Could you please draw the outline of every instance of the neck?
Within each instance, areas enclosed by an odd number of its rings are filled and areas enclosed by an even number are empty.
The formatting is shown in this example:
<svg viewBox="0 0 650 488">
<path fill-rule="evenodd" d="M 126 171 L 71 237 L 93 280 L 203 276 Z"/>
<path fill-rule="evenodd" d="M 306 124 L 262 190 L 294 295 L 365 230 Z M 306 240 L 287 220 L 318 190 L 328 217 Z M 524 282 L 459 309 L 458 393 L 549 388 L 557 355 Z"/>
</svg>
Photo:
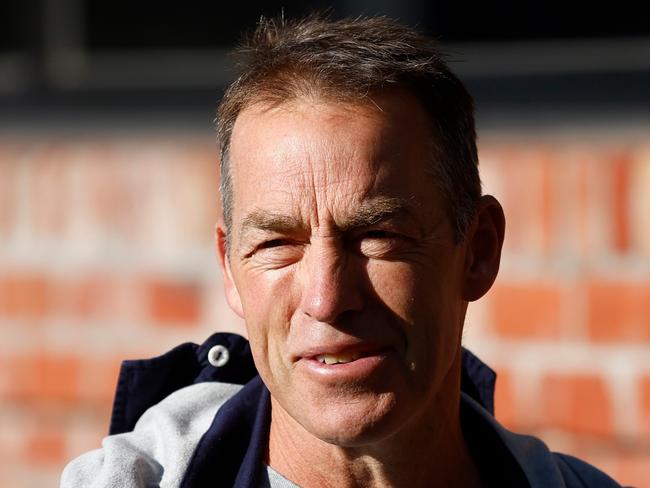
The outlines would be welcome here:
<svg viewBox="0 0 650 488">
<path fill-rule="evenodd" d="M 300 486 L 339 487 L 381 487 L 453 486 L 479 487 L 480 483 L 478 473 L 463 438 L 459 417 L 460 395 L 459 368 L 452 368 L 451 377 L 444 384 L 452 389 L 444 388 L 421 415 L 414 418 L 398 432 L 372 444 L 352 447 L 339 446 L 327 443 L 311 435 L 272 399 L 272 417 L 269 444 L 268 462 L 273 468 Z"/>
</svg>

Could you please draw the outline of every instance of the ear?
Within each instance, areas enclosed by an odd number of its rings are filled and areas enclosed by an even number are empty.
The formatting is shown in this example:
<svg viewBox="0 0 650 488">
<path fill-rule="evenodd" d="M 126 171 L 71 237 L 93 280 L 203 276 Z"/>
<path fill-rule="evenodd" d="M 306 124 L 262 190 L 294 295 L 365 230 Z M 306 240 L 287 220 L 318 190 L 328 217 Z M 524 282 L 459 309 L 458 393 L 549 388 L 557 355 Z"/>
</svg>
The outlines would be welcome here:
<svg viewBox="0 0 650 488">
<path fill-rule="evenodd" d="M 243 309 L 241 299 L 232 275 L 227 247 L 226 245 L 227 235 L 224 225 L 219 222 L 215 228 L 215 235 L 217 251 L 222 271 L 223 276 L 225 293 L 227 301 L 231 309 L 240 317 L 244 318 Z"/>
<path fill-rule="evenodd" d="M 488 195 L 481 197 L 476 214 L 468 229 L 466 240 L 465 272 L 462 292 L 464 300 L 475 301 L 482 297 L 491 287 L 495 280 L 498 273 L 505 230 L 505 217 L 501 205 L 494 197 Z"/>
</svg>

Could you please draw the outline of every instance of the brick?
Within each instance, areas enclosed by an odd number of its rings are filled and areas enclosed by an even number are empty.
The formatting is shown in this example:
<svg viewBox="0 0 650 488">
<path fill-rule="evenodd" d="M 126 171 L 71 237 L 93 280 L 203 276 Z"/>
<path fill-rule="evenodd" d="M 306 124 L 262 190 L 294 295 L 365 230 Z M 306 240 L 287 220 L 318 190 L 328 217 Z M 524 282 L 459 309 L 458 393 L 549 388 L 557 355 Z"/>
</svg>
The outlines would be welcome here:
<svg viewBox="0 0 650 488">
<path fill-rule="evenodd" d="M 630 179 L 630 231 L 634 250 L 647 258 L 650 256 L 650 227 L 648 224 L 648 209 L 650 209 L 650 171 L 650 143 L 638 148 L 635 152 L 635 159 L 632 167 Z"/>
<path fill-rule="evenodd" d="M 15 272 L 4 277 L 0 274 L 0 316 L 16 319 L 47 319 L 51 317 L 62 317 L 88 320 L 92 319 L 101 320 L 121 314 L 131 314 L 128 318 L 133 316 L 134 295 L 128 288 L 128 278 L 118 281 L 119 277 L 91 271 L 86 275 L 79 278 L 70 278 L 60 275 L 42 276 L 33 272 L 23 273 Z M 125 310 L 125 302 L 131 309 Z"/>
<path fill-rule="evenodd" d="M 650 343 L 650 282 L 640 282 L 636 283 L 620 282 L 597 281 L 590 283 L 587 287 L 588 306 L 587 313 L 587 320 L 590 337 L 595 341 L 603 342 L 618 341 L 629 341 Z"/>
<path fill-rule="evenodd" d="M 83 220 L 91 222 L 96 234 L 143 247 L 151 245 L 156 252 L 173 253 L 180 249 L 198 245 L 209 246 L 212 240 L 212 229 L 216 214 L 215 206 L 218 196 L 216 182 L 215 149 L 211 151 L 212 157 L 208 159 L 204 141 L 200 142 L 201 148 L 191 150 L 182 142 L 154 138 L 134 143 L 121 142 L 102 148 L 97 147 L 92 159 L 99 163 L 79 168 L 83 175 L 84 187 L 79 190 L 83 204 Z"/>
<path fill-rule="evenodd" d="M 102 439 L 108 435 L 109 426 L 110 420 L 108 411 L 106 414 L 81 417 L 77 415 L 66 427 L 66 434 L 67 460 L 73 459 L 91 450 L 96 449 L 101 445 Z"/>
<path fill-rule="evenodd" d="M 10 365 L 9 384 L 7 388 L 7 395 L 15 401 L 39 404 L 45 402 L 52 402 L 70 404 L 78 401 L 78 392 L 80 369 L 80 362 L 78 358 L 73 356 L 65 356 L 51 355 L 47 353 L 36 353 L 28 356 L 14 357 L 7 361 Z"/>
<path fill-rule="evenodd" d="M 602 255 L 610 255 L 615 246 L 614 241 L 615 226 L 612 222 L 614 218 L 612 211 L 612 204 L 618 197 L 614 197 L 615 190 L 612 161 L 612 152 L 601 146 L 581 146 L 576 159 L 579 166 L 578 170 L 579 174 L 575 189 L 579 204 L 578 220 L 572 224 L 581 230 L 581 247 L 579 254 L 575 255 L 575 259 L 602 259 Z M 619 182 L 625 182 L 625 173 L 621 172 Z M 619 189 L 623 189 L 625 185 L 619 185 Z"/>
<path fill-rule="evenodd" d="M 0 150 L 0 237 L 8 238 L 15 226 L 15 207 L 17 200 L 16 194 L 18 190 L 17 165 L 15 160 L 18 155 L 9 153 L 4 150 Z"/>
<path fill-rule="evenodd" d="M 21 420 L 20 416 L 13 413 L 7 402 L 0 402 L 0 473 L 2 473 L 2 463 L 15 464 L 21 462 L 21 451 L 24 445 L 25 427 L 25 422 Z"/>
<path fill-rule="evenodd" d="M 199 285 L 195 283 L 182 283 L 167 281 L 150 282 L 147 286 L 148 306 L 149 313 L 151 318 L 158 323 L 162 324 L 185 325 L 193 325 L 197 323 L 201 314 L 201 289 Z"/>
<path fill-rule="evenodd" d="M 650 456 L 650 446 L 645 442 L 620 442 L 582 438 L 577 441 L 575 446 L 567 452 L 595 466 L 606 473 L 623 486 L 629 487 L 646 488 L 650 487 L 650 464 L 648 460 Z"/>
<path fill-rule="evenodd" d="M 542 194 L 553 209 L 547 223 L 549 228 L 551 249 L 554 253 L 571 253 L 570 257 L 576 260 L 597 259 L 604 254 L 616 253 L 621 254 L 630 252 L 632 243 L 631 225 L 631 189 L 633 165 L 630 151 L 618 149 L 614 151 L 604 146 L 586 146 L 582 142 L 556 146 L 550 156 L 550 160 L 545 166 L 550 173 L 550 188 Z M 544 191 L 545 179 L 541 173 L 539 187 Z"/>
<path fill-rule="evenodd" d="M 550 248 L 551 243 L 553 219 L 552 205 L 554 188 L 552 175 L 553 177 L 555 166 L 554 155 L 542 149 L 540 156 L 539 164 L 540 166 L 540 187 L 539 204 L 541 235 L 542 252 L 548 253 Z"/>
<path fill-rule="evenodd" d="M 509 371 L 502 369 L 497 371 L 497 379 L 495 393 L 495 416 L 503 425 L 510 429 L 517 430 L 517 408 L 515 403 L 516 399 L 515 394 L 512 375 Z"/>
<path fill-rule="evenodd" d="M 87 402 L 91 402 L 101 406 L 102 409 L 109 409 L 111 404 L 117 383 L 120 368 L 123 358 L 103 359 L 96 359 L 86 358 L 83 362 L 80 375 L 79 390 L 80 399 Z"/>
<path fill-rule="evenodd" d="M 164 190 L 166 194 L 172 194 L 176 195 L 168 211 L 176 213 L 175 240 L 186 246 L 191 245 L 211 246 L 213 242 L 213 230 L 219 210 L 218 167 L 215 161 L 215 148 L 199 148 L 183 147 L 176 160 L 170 164 L 168 187 Z"/>
<path fill-rule="evenodd" d="M 100 164 L 87 165 L 80 169 L 83 173 L 85 186 L 78 191 L 83 200 L 86 214 L 85 218 L 90 219 L 97 235 L 107 235 L 112 239 L 129 242 L 133 242 L 133 236 L 138 236 L 138 221 L 146 221 L 146 216 L 148 201 L 148 185 L 139 186 L 138 183 L 142 178 L 143 169 L 139 160 L 139 154 L 135 151 L 121 155 L 110 148 L 98 146 L 95 157 Z M 120 156 L 124 159 L 119 160 Z"/>
<path fill-rule="evenodd" d="M 598 227 L 596 224 L 600 211 L 594 204 L 600 201 L 594 196 L 603 193 L 598 191 L 599 177 L 602 172 L 598 167 L 605 166 L 594 160 L 593 152 L 582 146 L 578 145 L 558 149 L 558 154 L 552 174 L 553 186 L 553 193 L 549 196 L 553 209 L 553 215 L 555 219 L 555 226 L 552 230 L 553 251 L 570 257 L 575 260 L 584 259 L 600 251 L 594 244 L 603 240 L 593 236 Z"/>
<path fill-rule="evenodd" d="M 41 319 L 47 316 L 50 310 L 51 304 L 51 289 L 50 284 L 44 276 L 35 273 L 31 273 L 0 275 L 0 315 L 9 318 Z"/>
<path fill-rule="evenodd" d="M 645 433 L 646 438 L 650 438 L 650 374 L 640 378 L 639 390 L 640 404 L 641 428 Z"/>
<path fill-rule="evenodd" d="M 63 141 L 46 144 L 36 150 L 29 161 L 29 169 L 27 181 L 27 190 L 32 197 L 29 202 L 30 213 L 28 219 L 33 236 L 58 237 L 64 234 L 68 224 L 72 193 L 70 185 L 70 173 L 67 169 L 73 147 Z"/>
<path fill-rule="evenodd" d="M 584 374 L 582 375 L 549 375 L 542 380 L 542 395 L 546 420 L 549 426 L 584 435 L 592 435 L 600 437 L 609 437 L 613 435 L 613 430 L 611 405 L 603 379 L 594 375 Z"/>
<path fill-rule="evenodd" d="M 548 250 L 550 226 L 550 213 L 549 196 L 551 191 L 550 180 L 550 157 L 543 148 L 537 147 L 533 149 L 515 145 L 506 147 L 501 153 L 500 175 L 501 181 L 501 192 L 498 196 L 503 206 L 508 224 L 508 235 L 504 244 L 504 252 L 509 253 L 520 254 L 524 253 L 529 254 L 544 253 Z"/>
<path fill-rule="evenodd" d="M 637 452 L 627 453 L 623 455 L 619 458 L 615 468 L 611 474 L 622 486 L 627 486 L 641 488 L 650 488 L 650 447 L 643 450 L 638 450 Z"/>
<path fill-rule="evenodd" d="M 90 275 L 77 280 L 67 280 L 56 283 L 56 310 L 58 314 L 86 319 L 107 317 L 115 312 L 114 302 L 115 284 L 114 280 L 107 276 L 97 275 Z"/>
<path fill-rule="evenodd" d="M 613 233 L 613 239 L 612 239 L 614 250 L 620 253 L 624 253 L 630 249 L 630 229 L 629 224 L 630 204 L 629 205 L 630 188 L 631 158 L 629 153 L 626 152 L 615 155 L 612 162 L 612 176 L 611 180 L 612 188 L 612 200 L 611 204 Z"/>
<path fill-rule="evenodd" d="M 63 432 L 61 431 L 47 429 L 45 430 L 36 430 L 28 435 L 25 447 L 25 458 L 27 463 L 38 466 L 62 466 L 65 462 L 65 451 L 66 445 Z"/>
<path fill-rule="evenodd" d="M 589 244 L 589 231 L 590 189 L 590 165 L 585 154 L 579 154 L 577 162 L 577 178 L 575 191 L 576 205 L 575 212 L 576 214 L 574 219 L 571 223 L 577 235 L 577 241 L 579 252 L 584 255 L 588 252 L 591 246 Z"/>
<path fill-rule="evenodd" d="M 620 481 L 620 474 L 618 468 L 620 459 L 630 454 L 627 449 L 614 439 L 596 438 L 592 436 L 588 436 L 572 434 L 564 434 L 568 439 L 566 447 L 561 445 L 558 449 L 555 445 L 548 446 L 553 450 L 565 453 L 570 454 L 596 467 L 618 481 Z"/>
<path fill-rule="evenodd" d="M 562 293 L 554 286 L 548 283 L 536 283 L 509 284 L 501 282 L 496 284 L 488 296 L 490 304 L 492 326 L 499 335 L 511 338 L 559 338 L 562 323 L 561 318 Z"/>
</svg>

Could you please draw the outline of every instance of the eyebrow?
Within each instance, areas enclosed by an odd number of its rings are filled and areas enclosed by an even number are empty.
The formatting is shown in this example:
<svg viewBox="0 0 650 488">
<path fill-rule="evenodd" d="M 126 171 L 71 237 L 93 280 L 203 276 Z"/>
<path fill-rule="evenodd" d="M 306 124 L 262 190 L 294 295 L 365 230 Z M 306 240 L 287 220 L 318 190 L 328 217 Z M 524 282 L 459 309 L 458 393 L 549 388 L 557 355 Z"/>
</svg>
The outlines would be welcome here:
<svg viewBox="0 0 650 488">
<path fill-rule="evenodd" d="M 400 215 L 412 216 L 412 203 L 407 199 L 395 197 L 385 197 L 381 196 L 362 202 L 356 211 L 338 226 L 342 232 L 347 232 L 353 229 L 367 227 Z M 242 219 L 239 231 L 242 243 L 247 234 L 254 231 L 262 231 L 282 233 L 294 233 L 306 230 L 304 223 L 298 219 L 288 215 L 269 212 L 259 209 L 255 209 Z"/>
<path fill-rule="evenodd" d="M 344 232 L 357 228 L 367 227 L 400 215 L 412 216 L 412 203 L 407 199 L 395 197 L 378 197 L 362 202 L 357 211 L 342 223 L 341 228 Z"/>
<path fill-rule="evenodd" d="M 252 230 L 272 231 L 281 232 L 290 232 L 304 229 L 305 226 L 296 218 L 282 214 L 268 212 L 258 209 L 256 209 L 243 218 L 240 227 L 240 234 L 242 236 Z"/>
</svg>

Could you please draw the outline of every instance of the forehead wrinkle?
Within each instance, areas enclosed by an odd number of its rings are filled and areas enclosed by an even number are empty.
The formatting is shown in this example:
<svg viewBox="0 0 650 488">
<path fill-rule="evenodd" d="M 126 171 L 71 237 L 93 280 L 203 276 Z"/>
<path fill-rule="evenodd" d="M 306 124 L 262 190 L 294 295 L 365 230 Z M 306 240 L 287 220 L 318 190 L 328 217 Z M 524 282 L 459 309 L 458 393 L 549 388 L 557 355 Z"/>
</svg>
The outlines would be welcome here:
<svg viewBox="0 0 650 488">
<path fill-rule="evenodd" d="M 297 185 L 303 192 L 303 197 L 310 202 L 308 213 L 311 227 L 318 228 L 328 226 L 325 222 L 335 223 L 334 215 L 342 208 L 347 208 L 357 199 L 354 195 L 359 193 L 366 194 L 375 186 L 376 172 L 373 172 L 370 181 L 364 181 L 363 168 L 371 161 L 373 166 L 377 166 L 375 154 L 365 155 L 357 145 L 344 144 L 339 139 L 325 138 L 305 141 L 306 151 L 302 154 L 303 160 L 297 165 L 302 169 L 296 177 Z M 333 170 L 334 167 L 345 168 L 337 171 Z M 362 183 L 362 188 L 353 187 Z M 377 149 L 373 147 L 371 152 L 375 153 Z"/>
</svg>

